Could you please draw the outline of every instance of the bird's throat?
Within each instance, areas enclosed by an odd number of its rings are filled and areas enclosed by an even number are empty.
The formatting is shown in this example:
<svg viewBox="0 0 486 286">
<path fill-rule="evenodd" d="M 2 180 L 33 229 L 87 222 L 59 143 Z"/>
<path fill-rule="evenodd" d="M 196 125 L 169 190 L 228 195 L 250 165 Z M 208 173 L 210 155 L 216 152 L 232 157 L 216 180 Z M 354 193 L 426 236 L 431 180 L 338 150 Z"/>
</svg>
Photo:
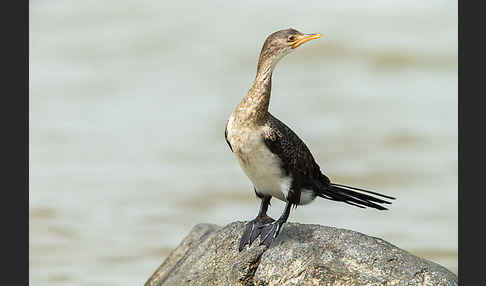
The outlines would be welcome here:
<svg viewBox="0 0 486 286">
<path fill-rule="evenodd" d="M 267 118 L 271 91 L 272 79 L 272 75 L 274 66 L 271 62 L 265 63 L 259 63 L 256 77 L 252 86 L 246 95 L 242 100 L 236 110 L 241 123 L 242 120 L 247 123 L 244 125 L 253 125 L 260 126 L 264 124 Z"/>
</svg>

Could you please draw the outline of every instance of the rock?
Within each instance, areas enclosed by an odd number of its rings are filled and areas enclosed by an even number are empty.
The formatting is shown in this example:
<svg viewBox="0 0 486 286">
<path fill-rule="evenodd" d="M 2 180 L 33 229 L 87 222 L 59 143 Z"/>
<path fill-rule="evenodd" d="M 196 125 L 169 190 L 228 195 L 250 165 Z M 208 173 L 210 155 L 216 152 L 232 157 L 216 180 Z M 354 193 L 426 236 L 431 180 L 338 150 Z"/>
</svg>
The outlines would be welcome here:
<svg viewBox="0 0 486 286">
<path fill-rule="evenodd" d="M 445 268 L 433 262 L 415 256 L 381 239 L 365 235 L 354 231 L 324 226 L 293 223 L 286 223 L 277 239 L 268 249 L 264 246 L 259 246 L 259 238 L 250 247 L 238 252 L 239 240 L 244 230 L 245 222 L 234 222 L 224 227 L 210 224 L 197 224 L 176 249 L 172 251 L 162 264 L 148 280 L 144 286 L 175 285 L 252 285 L 256 286 L 285 285 L 457 285 L 457 276 Z"/>
</svg>

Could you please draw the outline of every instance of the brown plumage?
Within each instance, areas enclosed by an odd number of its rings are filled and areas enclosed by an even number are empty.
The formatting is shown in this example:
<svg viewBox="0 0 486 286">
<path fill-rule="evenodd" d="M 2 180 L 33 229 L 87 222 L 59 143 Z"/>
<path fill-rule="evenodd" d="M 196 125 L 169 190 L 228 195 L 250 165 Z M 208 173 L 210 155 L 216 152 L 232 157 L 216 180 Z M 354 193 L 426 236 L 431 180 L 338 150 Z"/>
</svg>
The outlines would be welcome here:
<svg viewBox="0 0 486 286">
<path fill-rule="evenodd" d="M 282 122 L 269 113 L 268 112 L 267 123 L 269 127 L 263 134 L 264 141 L 267 146 L 273 153 L 278 154 L 282 162 L 282 167 L 287 171 L 297 173 L 302 176 L 320 179 L 322 174 L 318 165 L 315 161 L 310 151 L 303 141 L 287 126 Z"/>
<path fill-rule="evenodd" d="M 251 88 L 232 113 L 225 128 L 225 138 L 231 150 L 235 155 L 240 165 L 253 184 L 256 195 L 262 199 L 259 213 L 255 219 L 249 222 L 240 241 L 240 252 L 246 244 L 251 244 L 256 238 L 261 237 L 261 244 L 269 246 L 276 237 L 289 216 L 292 205 L 304 205 L 310 203 L 318 196 L 330 200 L 339 201 L 362 208 L 371 207 L 380 210 L 386 210 L 381 204 L 388 204 L 389 202 L 367 194 L 371 194 L 391 199 L 395 199 L 378 193 L 352 187 L 331 183 L 328 177 L 324 175 L 304 142 L 287 126 L 268 112 L 271 90 L 272 73 L 279 60 L 302 44 L 310 40 L 320 38 L 321 34 L 304 34 L 294 29 L 286 29 L 274 33 L 267 37 L 261 51 L 258 63 L 256 78 Z M 275 221 L 266 214 L 272 196 L 287 203 L 281 218 Z"/>
</svg>

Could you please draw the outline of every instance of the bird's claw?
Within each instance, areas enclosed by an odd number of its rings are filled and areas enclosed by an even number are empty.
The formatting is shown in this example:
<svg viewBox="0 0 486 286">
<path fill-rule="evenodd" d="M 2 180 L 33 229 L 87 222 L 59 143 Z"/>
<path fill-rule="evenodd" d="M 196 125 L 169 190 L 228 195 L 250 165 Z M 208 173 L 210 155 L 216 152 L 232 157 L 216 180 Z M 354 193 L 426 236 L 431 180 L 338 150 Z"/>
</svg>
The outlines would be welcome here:
<svg viewBox="0 0 486 286">
<path fill-rule="evenodd" d="M 284 223 L 284 221 L 278 220 L 275 221 L 261 226 L 262 230 L 261 231 L 261 240 L 260 245 L 264 245 L 268 247 L 270 247 L 271 243 L 275 240 L 279 233 Z"/>
<path fill-rule="evenodd" d="M 275 220 L 267 216 L 263 216 L 265 217 L 258 217 L 247 223 L 245 230 L 240 240 L 239 251 L 243 251 L 242 250 L 246 244 L 251 245 L 262 233 L 266 228 L 266 226 L 272 224 Z"/>
</svg>

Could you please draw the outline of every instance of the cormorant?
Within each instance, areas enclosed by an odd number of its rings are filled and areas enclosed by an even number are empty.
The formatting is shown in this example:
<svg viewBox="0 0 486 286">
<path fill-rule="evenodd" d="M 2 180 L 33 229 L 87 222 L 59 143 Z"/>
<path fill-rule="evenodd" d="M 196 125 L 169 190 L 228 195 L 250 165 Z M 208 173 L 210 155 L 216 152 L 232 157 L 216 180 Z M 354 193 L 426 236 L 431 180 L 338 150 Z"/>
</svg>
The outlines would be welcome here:
<svg viewBox="0 0 486 286">
<path fill-rule="evenodd" d="M 391 199 L 395 198 L 355 187 L 332 183 L 328 177 L 324 175 L 304 142 L 285 124 L 268 112 L 271 89 L 272 73 L 278 61 L 304 43 L 321 37 L 321 34 L 304 34 L 294 29 L 290 28 L 272 33 L 265 41 L 259 57 L 256 76 L 253 85 L 230 116 L 225 129 L 225 138 L 231 150 L 235 155 L 241 167 L 253 184 L 255 193 L 261 200 L 260 210 L 256 218 L 248 222 L 239 244 L 239 251 L 247 244 L 251 245 L 259 235 L 261 243 L 269 247 L 279 233 L 283 224 L 287 221 L 292 206 L 309 204 L 317 197 L 345 203 L 362 208 L 369 207 L 381 210 L 387 210 L 382 205 L 391 203 L 375 196 Z M 287 203 L 280 218 L 274 220 L 266 214 L 272 196 Z"/>
</svg>

